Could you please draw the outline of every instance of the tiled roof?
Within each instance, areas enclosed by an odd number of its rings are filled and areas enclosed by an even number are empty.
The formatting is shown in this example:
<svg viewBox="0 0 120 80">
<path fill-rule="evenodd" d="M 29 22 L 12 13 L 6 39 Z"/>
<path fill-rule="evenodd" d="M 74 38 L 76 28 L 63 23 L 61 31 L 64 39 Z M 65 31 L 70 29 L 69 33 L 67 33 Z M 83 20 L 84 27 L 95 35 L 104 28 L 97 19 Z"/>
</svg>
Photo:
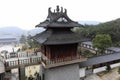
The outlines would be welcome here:
<svg viewBox="0 0 120 80">
<path fill-rule="evenodd" d="M 59 31 L 47 30 L 42 33 L 38 34 L 34 37 L 35 40 L 41 44 L 63 44 L 74 43 L 78 43 L 83 40 L 85 40 L 85 39 L 76 33 L 75 33 L 71 31 Z"/>
<path fill-rule="evenodd" d="M 120 52 L 120 47 L 110 47 L 106 49 L 116 52 Z"/>
<path fill-rule="evenodd" d="M 51 11 L 51 8 L 48 9 L 48 14 L 47 19 L 43 22 L 39 23 L 41 24 L 36 25 L 36 27 L 79 27 L 83 25 L 77 23 L 77 22 L 71 20 L 67 15 L 67 11 L 65 8 L 64 12 L 62 6 L 61 8 L 61 12 L 58 5 L 56 11 L 54 9 L 54 12 Z"/>
<path fill-rule="evenodd" d="M 120 53 L 114 53 L 112 54 L 108 54 L 95 57 L 90 58 L 86 59 L 88 60 L 80 63 L 79 62 L 80 67 L 82 67 L 94 65 L 102 63 L 110 62 L 115 60 L 119 60 L 120 58 Z"/>
</svg>

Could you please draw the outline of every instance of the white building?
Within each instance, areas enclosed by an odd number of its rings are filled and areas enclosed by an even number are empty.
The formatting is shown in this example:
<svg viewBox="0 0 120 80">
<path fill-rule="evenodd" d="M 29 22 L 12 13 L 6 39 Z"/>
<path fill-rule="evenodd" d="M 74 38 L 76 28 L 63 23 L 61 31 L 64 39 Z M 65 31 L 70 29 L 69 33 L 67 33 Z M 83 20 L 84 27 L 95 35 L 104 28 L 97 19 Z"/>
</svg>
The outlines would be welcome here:
<svg viewBox="0 0 120 80">
<path fill-rule="evenodd" d="M 11 35 L 1 35 L 0 38 L 0 45 L 14 45 L 18 43 L 18 41 L 16 37 Z"/>
</svg>

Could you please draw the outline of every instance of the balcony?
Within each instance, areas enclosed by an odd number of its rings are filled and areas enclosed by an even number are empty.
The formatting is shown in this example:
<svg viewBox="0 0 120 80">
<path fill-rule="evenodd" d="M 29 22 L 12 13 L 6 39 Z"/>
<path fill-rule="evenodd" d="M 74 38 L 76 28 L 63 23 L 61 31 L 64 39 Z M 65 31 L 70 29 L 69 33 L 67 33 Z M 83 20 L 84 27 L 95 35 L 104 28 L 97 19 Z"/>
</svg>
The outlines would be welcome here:
<svg viewBox="0 0 120 80">
<path fill-rule="evenodd" d="M 55 67 L 60 66 L 71 64 L 80 63 L 78 62 L 86 61 L 88 59 L 80 55 L 76 55 L 78 56 L 73 56 L 62 58 L 58 58 L 50 60 L 48 59 L 46 60 L 42 59 L 42 63 L 45 68 L 51 68 Z"/>
</svg>

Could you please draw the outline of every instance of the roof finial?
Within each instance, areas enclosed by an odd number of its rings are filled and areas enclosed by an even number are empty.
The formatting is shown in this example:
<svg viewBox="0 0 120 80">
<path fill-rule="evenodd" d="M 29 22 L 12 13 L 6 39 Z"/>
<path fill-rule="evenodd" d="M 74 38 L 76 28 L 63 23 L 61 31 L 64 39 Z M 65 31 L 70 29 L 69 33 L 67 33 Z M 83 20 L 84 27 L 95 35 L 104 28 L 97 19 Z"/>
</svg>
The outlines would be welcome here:
<svg viewBox="0 0 120 80">
<path fill-rule="evenodd" d="M 49 7 L 48 11 L 50 14 L 51 10 L 51 7 Z"/>
<path fill-rule="evenodd" d="M 55 14 L 55 10 L 54 8 L 54 12 Z"/>
<path fill-rule="evenodd" d="M 63 7 L 61 7 L 61 11 L 63 14 Z"/>
<path fill-rule="evenodd" d="M 67 9 L 66 8 L 64 13 L 66 14 L 67 13 Z"/>
<path fill-rule="evenodd" d="M 59 12 L 59 6 L 57 6 L 56 11 Z"/>
</svg>

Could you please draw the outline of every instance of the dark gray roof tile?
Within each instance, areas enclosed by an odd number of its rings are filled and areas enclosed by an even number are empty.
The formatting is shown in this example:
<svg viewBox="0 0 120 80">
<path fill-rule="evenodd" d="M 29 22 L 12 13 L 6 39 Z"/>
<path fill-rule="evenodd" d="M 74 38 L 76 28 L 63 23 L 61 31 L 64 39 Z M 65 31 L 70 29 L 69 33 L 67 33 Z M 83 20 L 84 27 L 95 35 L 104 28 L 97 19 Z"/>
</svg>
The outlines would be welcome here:
<svg viewBox="0 0 120 80">
<path fill-rule="evenodd" d="M 62 44 L 75 43 L 79 43 L 81 41 L 86 40 L 86 39 L 82 37 L 78 34 L 71 31 L 59 31 L 47 30 L 35 36 L 34 39 L 41 44 L 50 44 L 48 45 L 53 44 Z"/>
<path fill-rule="evenodd" d="M 76 22 L 71 20 L 67 15 L 67 10 L 65 9 L 64 13 L 61 7 L 61 11 L 57 11 L 57 10 L 59 7 L 58 5 L 56 11 L 52 12 L 50 7 L 48 10 L 48 15 L 46 20 L 35 26 L 38 27 L 47 27 L 45 28 L 50 27 L 78 27 L 82 26 L 82 25 Z"/>
<path fill-rule="evenodd" d="M 119 60 L 120 58 L 120 53 L 115 53 L 113 54 L 108 54 L 95 57 L 89 58 L 88 57 L 87 61 L 81 62 L 79 63 L 80 67 L 82 67 L 94 65 L 102 63 L 110 62 L 115 60 Z"/>
</svg>

